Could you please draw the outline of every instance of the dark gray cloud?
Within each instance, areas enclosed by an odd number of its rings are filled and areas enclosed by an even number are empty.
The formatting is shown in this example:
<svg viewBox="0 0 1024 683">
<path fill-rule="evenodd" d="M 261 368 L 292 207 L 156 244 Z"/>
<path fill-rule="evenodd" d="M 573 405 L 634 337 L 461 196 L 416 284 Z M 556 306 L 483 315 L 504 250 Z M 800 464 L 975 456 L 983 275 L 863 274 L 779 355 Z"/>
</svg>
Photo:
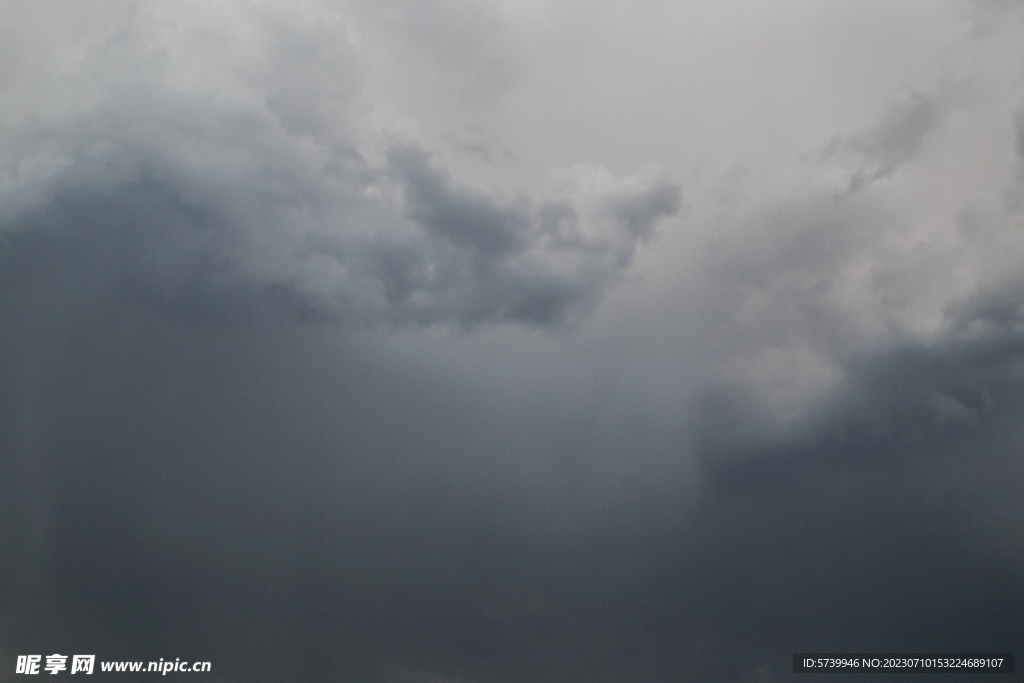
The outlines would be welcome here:
<svg viewBox="0 0 1024 683">
<path fill-rule="evenodd" d="M 525 198 L 504 204 L 484 194 L 462 188 L 430 163 L 424 151 L 408 147 L 391 153 L 386 171 L 374 171 L 355 158 L 327 179 L 300 175 L 306 168 L 270 179 L 259 177 L 267 167 L 249 168 L 248 184 L 220 177 L 201 179 L 109 136 L 104 142 L 115 147 L 106 159 L 75 164 L 41 188 L 22 189 L 43 198 L 9 217 L 4 232 L 9 238 L 9 262 L 21 262 L 48 243 L 68 258 L 82 259 L 81 268 L 97 267 L 94 276 L 114 288 L 129 288 L 154 304 L 202 314 L 286 314 L 306 320 L 331 320 L 352 328 L 365 325 L 451 322 L 464 325 L 503 320 L 542 325 L 560 323 L 593 306 L 629 263 L 636 245 L 649 237 L 654 221 L 679 209 L 679 189 L 661 176 L 625 180 L 634 186 L 612 187 L 586 215 L 579 215 L 571 195 L 557 204 L 565 213 L 555 222 L 548 201 L 535 208 Z M 405 198 L 392 206 L 366 200 L 358 192 L 370 179 L 392 176 Z M 217 196 L 200 182 L 220 184 L 229 199 Z M 104 185 L 92 182 L 98 164 Z M 124 178 L 109 187 L 111 173 Z"/>
<path fill-rule="evenodd" d="M 1023 474 L 1014 460 L 1022 441 L 1016 418 L 1022 399 L 1020 299 L 1021 270 L 999 253 L 1006 248 L 1014 253 L 1021 209 L 1012 200 L 1014 188 L 988 212 L 955 222 L 956 239 L 926 250 L 927 267 L 914 264 L 921 255 L 886 243 L 906 229 L 882 190 L 864 186 L 856 193 L 831 194 L 826 185 L 793 198 L 752 208 L 738 232 L 748 243 L 718 243 L 707 318 L 712 338 L 728 338 L 729 350 L 695 405 L 693 441 L 706 484 L 697 514 L 707 526 L 704 537 L 685 546 L 724 574 L 720 581 L 680 553 L 670 561 L 670 576 L 684 585 L 702 584 L 716 608 L 736 614 L 722 622 L 745 625 L 717 643 L 744 641 L 749 664 L 720 679 L 754 678 L 759 655 L 770 680 L 784 679 L 778 660 L 772 665 L 772 627 L 812 649 L 947 647 L 957 642 L 969 650 L 998 642 L 1015 649 L 1023 634 L 1003 605 L 1021 603 L 1019 523 L 1021 498 L 1013 491 Z M 744 555 L 742 565 L 714 565 L 718 558 L 735 557 L 721 547 Z M 953 268 L 971 268 L 972 278 L 949 279 Z M 939 596 L 956 594 L 956 605 L 943 605 Z M 914 328 L 914 319 L 928 320 L 926 328 Z"/>
<path fill-rule="evenodd" d="M 5 461 L 5 641 L 10 652 L 93 648 L 108 657 L 190 656 L 212 659 L 225 680 L 315 679 L 326 674 L 368 680 L 518 680 L 694 676 L 704 680 L 784 680 L 793 649 L 1014 649 L 1021 639 L 1017 613 L 1024 599 L 1019 568 L 1019 453 L 1020 338 L 959 339 L 862 358 L 847 392 L 824 405 L 812 429 L 780 439 L 756 434 L 726 459 L 698 439 L 703 484 L 677 480 L 644 490 L 622 489 L 579 523 L 563 527 L 547 497 L 572 499 L 595 457 L 645 457 L 656 444 L 639 420 L 575 427 L 498 415 L 468 388 L 401 367 L 357 341 L 341 344 L 318 328 L 213 326 L 146 306 L 127 307 L 102 296 L 70 307 L 68 290 L 35 285 L 4 304 L 4 319 L 18 323 L 4 333 Z M 567 466 L 542 483 L 516 480 L 524 449 Z M 706 416 L 707 431 L 742 430 L 751 413 L 728 414 L 719 403 Z"/>
<path fill-rule="evenodd" d="M 7 114 L 0 142 L 0 680 L 11 678 L 16 654 L 94 652 L 102 659 L 210 659 L 215 681 L 788 681 L 793 651 L 1021 651 L 1024 565 L 1020 410 L 1024 401 L 1024 351 L 1018 162 L 1021 117 L 1000 109 L 1003 183 L 934 213 L 912 183 L 943 173 L 929 161 L 957 148 L 944 122 L 972 120 L 940 96 L 911 95 L 856 132 L 836 138 L 789 187 L 765 189 L 756 171 L 732 194 L 688 188 L 685 232 L 655 236 L 682 208 L 680 185 L 659 165 L 622 176 L 594 163 L 565 167 L 527 193 L 473 173 L 423 138 L 376 116 L 364 42 L 396 10 L 393 46 L 414 32 L 422 43 L 393 59 L 448 49 L 460 84 L 485 78 L 496 7 L 404 2 L 372 7 L 168 4 L 98 16 L 41 95 L 10 79 L 3 96 L 24 95 L 34 115 Z M 348 12 L 382 22 L 366 30 Z"/>
<path fill-rule="evenodd" d="M 204 76 L 227 89 L 219 98 L 155 88 L 146 82 L 95 83 L 103 98 L 83 110 L 48 124 L 30 120 L 7 129 L 8 207 L 4 231 L 26 245 L 38 239 L 81 241 L 110 256 L 97 277 L 113 279 L 110 286 L 132 286 L 143 296 L 181 310 L 248 310 L 263 307 L 309 319 L 332 320 L 348 326 L 450 322 L 464 325 L 505 320 L 540 325 L 560 323 L 587 312 L 627 266 L 638 243 L 650 237 L 653 222 L 679 210 L 679 187 L 654 168 L 619 181 L 598 167 L 568 172 L 581 177 L 562 182 L 550 198 L 505 200 L 463 185 L 416 144 L 392 145 L 379 165 L 369 162 L 350 143 L 357 134 L 349 109 L 354 98 L 343 35 L 319 24 L 266 28 L 273 15 L 253 24 L 265 43 L 266 69 L 238 74 L 230 62 Z M 148 50 L 115 35 L 88 55 L 79 77 L 108 78 L 108 62 L 151 57 Z M 162 65 L 167 80 L 192 78 L 189 52 Z M 244 56 L 249 48 L 227 33 L 210 39 Z M 552 203 L 567 210 L 562 223 L 547 221 Z M 335 85 L 330 91 L 306 92 L 323 80 Z M 291 75 L 297 60 L 304 66 L 301 77 Z M 202 36 L 187 33 L 181 42 L 200 41 Z M 142 30 L 130 21 L 123 31 Z"/>
</svg>

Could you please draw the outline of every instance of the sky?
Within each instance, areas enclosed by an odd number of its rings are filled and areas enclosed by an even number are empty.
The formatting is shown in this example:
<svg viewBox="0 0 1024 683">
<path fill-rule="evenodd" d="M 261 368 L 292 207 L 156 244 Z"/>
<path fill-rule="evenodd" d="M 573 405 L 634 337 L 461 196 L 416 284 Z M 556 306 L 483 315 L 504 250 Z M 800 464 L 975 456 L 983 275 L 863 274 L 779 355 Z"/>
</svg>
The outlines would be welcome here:
<svg viewBox="0 0 1024 683">
<path fill-rule="evenodd" d="M 149 0 L 9 0 L 0 7 L 0 681 L 14 681 L 18 654 L 95 654 L 98 660 L 207 660 L 212 671 L 167 680 L 422 683 L 837 680 L 851 675 L 792 674 L 793 652 L 1024 652 L 1024 122 L 1024 3 L 1014 0 L 775 0 Z"/>
</svg>

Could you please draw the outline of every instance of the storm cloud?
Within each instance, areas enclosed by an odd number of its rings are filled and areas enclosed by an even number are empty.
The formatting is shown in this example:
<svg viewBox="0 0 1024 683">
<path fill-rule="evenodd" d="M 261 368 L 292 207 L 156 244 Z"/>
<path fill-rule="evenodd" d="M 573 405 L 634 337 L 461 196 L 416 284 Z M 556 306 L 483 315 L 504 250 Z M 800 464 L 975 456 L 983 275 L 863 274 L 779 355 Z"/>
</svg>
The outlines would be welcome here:
<svg viewBox="0 0 1024 683">
<path fill-rule="evenodd" d="M 58 0 L 5 6 L 0 66 L 0 680 L 13 679 L 18 654 L 95 653 L 99 660 L 204 660 L 216 681 L 790 681 L 793 652 L 1021 652 L 1024 601 L 1024 430 L 1024 96 L 1017 66 L 1024 19 L 1019 3 L 920 2 L 897 7 L 661 3 L 347 2 L 106 2 L 88 10 Z"/>
<path fill-rule="evenodd" d="M 619 180 L 597 166 L 565 170 L 547 199 L 502 198 L 463 186 L 416 144 L 383 140 L 384 158 L 374 165 L 353 144 L 371 133 L 355 114 L 358 57 L 339 17 L 325 10 L 308 18 L 272 8 L 233 8 L 232 22 L 209 24 L 179 16 L 180 7 L 163 5 L 115 14 L 107 35 L 85 45 L 62 77 L 88 84 L 90 101 L 43 123 L 34 116 L 7 129 L 7 229 L 31 251 L 39 239 L 99 244 L 129 272 L 107 273 L 165 306 L 228 313 L 269 300 L 276 311 L 353 325 L 453 322 L 463 324 L 507 320 L 539 325 L 558 323 L 594 305 L 629 263 L 638 242 L 649 238 L 654 222 L 679 211 L 681 190 L 657 167 Z M 9 259 L 24 260 L 13 246 Z"/>
</svg>

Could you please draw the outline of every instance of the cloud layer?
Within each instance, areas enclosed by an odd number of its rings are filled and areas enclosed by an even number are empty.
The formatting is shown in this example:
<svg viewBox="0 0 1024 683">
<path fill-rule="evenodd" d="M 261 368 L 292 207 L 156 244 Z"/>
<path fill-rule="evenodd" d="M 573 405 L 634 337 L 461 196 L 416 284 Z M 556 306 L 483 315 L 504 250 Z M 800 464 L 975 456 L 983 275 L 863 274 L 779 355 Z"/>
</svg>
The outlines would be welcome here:
<svg viewBox="0 0 1024 683">
<path fill-rule="evenodd" d="M 42 122 L 31 119 L 8 128 L 6 233 L 107 243 L 103 250 L 122 254 L 124 272 L 111 274 L 160 304 L 185 310 L 270 306 L 305 319 L 331 320 L 348 325 L 514 322 L 542 325 L 561 323 L 590 309 L 630 262 L 637 244 L 650 238 L 656 220 L 679 211 L 680 189 L 656 166 L 619 180 L 602 168 L 583 166 L 561 173 L 548 198 L 504 198 L 463 185 L 416 144 L 384 141 L 386 154 L 378 165 L 367 160 L 357 144 L 372 134 L 355 114 L 357 54 L 338 18 L 330 13 L 295 16 L 281 8 L 220 7 L 232 18 L 213 25 L 183 17 L 174 2 L 117 14 L 104 39 L 78 46 L 83 52 L 61 75 L 89 93 L 69 107 L 61 84 L 49 96 L 60 99 Z"/>
<path fill-rule="evenodd" d="M 675 3 L 327 2 L 107 3 L 87 12 L 58 1 L 4 8 L 12 32 L 0 60 L 0 673 L 6 681 L 18 653 L 95 652 L 100 659 L 209 659 L 215 681 L 788 681 L 795 651 L 1020 651 L 1024 594 L 1019 410 L 1024 404 L 1024 93 L 1016 64 L 1024 21 L 1019 3 L 925 3 L 885 8 L 849 3 L 769 9 L 737 0 L 705 8 Z"/>
</svg>

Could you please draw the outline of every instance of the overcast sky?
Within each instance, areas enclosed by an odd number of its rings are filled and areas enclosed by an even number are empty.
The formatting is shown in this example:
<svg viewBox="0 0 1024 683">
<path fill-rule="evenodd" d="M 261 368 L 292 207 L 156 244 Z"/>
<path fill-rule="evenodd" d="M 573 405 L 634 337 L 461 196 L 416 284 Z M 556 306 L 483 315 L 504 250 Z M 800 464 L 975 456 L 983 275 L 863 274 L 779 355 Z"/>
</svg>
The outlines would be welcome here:
<svg viewBox="0 0 1024 683">
<path fill-rule="evenodd" d="M 1024 3 L 1014 0 L 716 0 L 94 0 L 8 0 L 0 6 L 0 681 L 13 680 L 17 654 L 96 654 L 99 660 L 210 660 L 209 681 L 460 683 L 607 681 L 790 681 L 793 652 L 1014 652 L 1024 656 L 1024 31 Z"/>
</svg>

